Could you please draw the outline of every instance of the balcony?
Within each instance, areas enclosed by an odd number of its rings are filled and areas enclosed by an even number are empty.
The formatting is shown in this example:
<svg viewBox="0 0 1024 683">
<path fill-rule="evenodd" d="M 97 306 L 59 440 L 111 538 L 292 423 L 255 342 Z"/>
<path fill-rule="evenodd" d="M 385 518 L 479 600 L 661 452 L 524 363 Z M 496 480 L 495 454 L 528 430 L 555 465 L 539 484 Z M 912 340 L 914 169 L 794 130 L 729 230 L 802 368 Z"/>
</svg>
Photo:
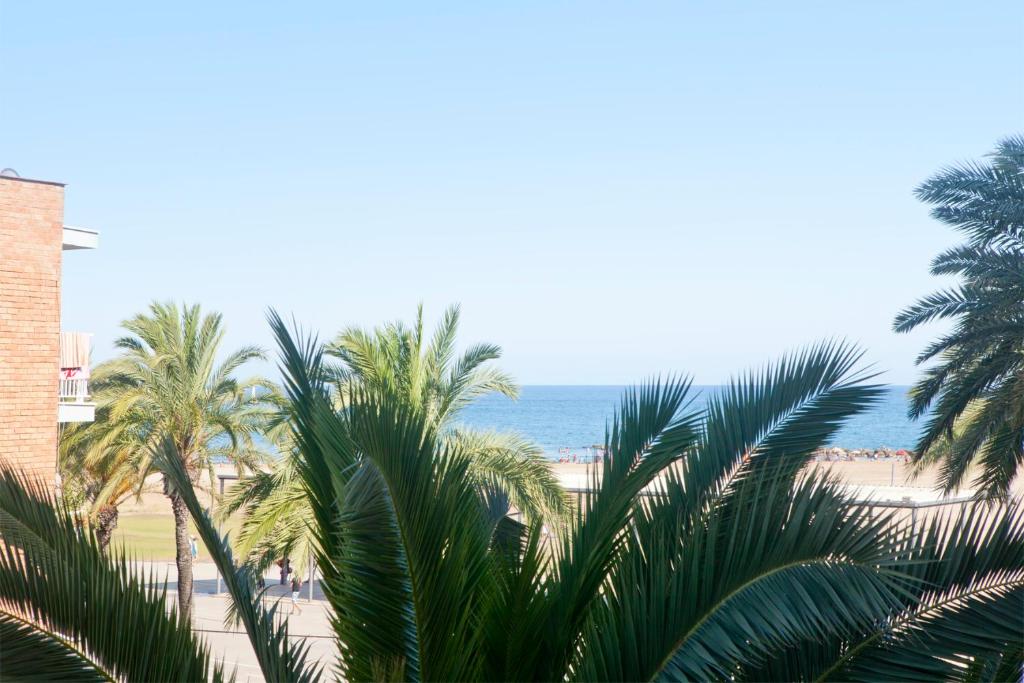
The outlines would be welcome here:
<svg viewBox="0 0 1024 683">
<path fill-rule="evenodd" d="M 65 225 L 63 228 L 62 251 L 88 249 L 94 249 L 98 247 L 99 235 L 97 231 L 85 228 Z"/>
<path fill-rule="evenodd" d="M 58 390 L 58 423 L 77 422 L 92 422 L 95 418 L 95 404 L 90 401 L 88 382 L 90 371 L 90 358 L 91 334 L 76 332 L 60 332 L 60 364 Z"/>
</svg>

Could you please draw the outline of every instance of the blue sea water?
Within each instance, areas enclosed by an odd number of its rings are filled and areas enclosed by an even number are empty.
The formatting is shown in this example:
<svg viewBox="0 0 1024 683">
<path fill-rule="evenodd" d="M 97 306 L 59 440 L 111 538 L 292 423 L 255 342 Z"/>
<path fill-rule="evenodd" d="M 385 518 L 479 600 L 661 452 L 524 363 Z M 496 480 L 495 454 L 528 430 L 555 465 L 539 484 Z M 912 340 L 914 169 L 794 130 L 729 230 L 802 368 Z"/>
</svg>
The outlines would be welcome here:
<svg viewBox="0 0 1024 683">
<path fill-rule="evenodd" d="M 517 432 L 542 447 L 549 457 L 557 457 L 560 448 L 567 448 L 582 455 L 587 447 L 603 442 L 606 422 L 613 415 L 624 388 L 620 386 L 523 386 L 518 400 L 514 401 L 499 395 L 490 395 L 477 400 L 461 413 L 458 421 L 470 427 Z M 879 403 L 871 409 L 851 419 L 835 437 L 833 445 L 850 449 L 886 447 L 911 449 L 914 444 L 921 425 L 906 418 L 906 397 L 909 387 L 889 386 Z M 694 407 L 698 407 L 718 386 L 693 387 L 696 395 Z"/>
</svg>

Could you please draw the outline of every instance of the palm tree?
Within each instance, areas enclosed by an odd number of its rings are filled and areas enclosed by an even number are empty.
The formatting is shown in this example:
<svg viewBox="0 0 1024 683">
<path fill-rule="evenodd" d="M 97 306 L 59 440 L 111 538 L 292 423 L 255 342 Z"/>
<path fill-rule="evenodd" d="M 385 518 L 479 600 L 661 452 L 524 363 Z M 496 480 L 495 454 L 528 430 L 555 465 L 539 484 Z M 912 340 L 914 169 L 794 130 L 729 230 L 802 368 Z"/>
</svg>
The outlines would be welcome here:
<svg viewBox="0 0 1024 683">
<path fill-rule="evenodd" d="M 93 524 L 100 550 L 106 552 L 119 519 L 120 505 L 137 496 L 144 484 L 138 464 L 133 456 L 133 444 L 110 445 L 101 452 L 91 447 L 88 423 L 72 423 L 63 428 L 59 436 L 58 449 L 58 470 L 61 476 L 61 496 L 72 509 L 87 509 L 89 521 Z"/>
<path fill-rule="evenodd" d="M 311 499 L 318 563 L 335 615 L 333 627 L 340 644 L 339 675 L 345 679 L 642 680 L 657 678 L 731 679 L 766 665 L 776 653 L 811 642 L 857 643 L 873 636 L 887 643 L 958 609 L 976 622 L 1004 616 L 1024 607 L 1024 523 L 1019 506 L 979 508 L 953 524 L 937 521 L 933 532 L 917 534 L 892 518 L 853 504 L 842 486 L 818 473 L 801 474 L 815 450 L 834 435 L 845 419 L 875 402 L 881 390 L 852 369 L 860 355 L 842 346 L 822 345 L 734 382 L 701 413 L 687 410 L 687 384 L 671 381 L 628 393 L 605 441 L 609 456 L 594 477 L 594 490 L 555 544 L 544 548 L 540 523 L 520 527 L 515 552 L 496 542 L 503 518 L 482 501 L 470 475 L 470 457 L 444 440 L 425 414 L 392 397 L 387 388 L 353 389 L 345 411 L 337 412 L 323 377 L 323 351 L 313 342 L 296 344 L 279 319 L 271 319 L 282 350 L 299 454 L 296 467 Z M 972 630 L 968 638 L 948 633 L 917 656 L 933 667 L 956 673 L 961 662 L 983 658 L 1000 666 L 1019 640 L 1019 618 L 1007 630 Z M 947 560 L 961 545 L 978 555 L 953 572 Z M 965 591 L 960 601 L 932 599 L 930 591 Z M 924 585 L 909 567 L 932 567 Z M 966 532 L 978 528 L 994 529 L 990 536 Z"/>
<path fill-rule="evenodd" d="M 154 580 L 134 575 L 123 553 L 104 553 L 92 531 L 83 532 L 74 514 L 39 483 L 4 466 L 0 468 L 0 507 L 3 511 L 3 541 L 0 557 L 0 676 L 7 680 L 107 681 L 112 680 L 225 680 L 221 667 L 213 663 L 209 647 L 191 632 L 189 620 L 165 605 L 165 593 Z"/>
<path fill-rule="evenodd" d="M 460 318 L 459 306 L 449 306 L 429 340 L 425 334 L 423 308 L 420 304 L 412 327 L 394 321 L 370 332 L 353 326 L 341 332 L 326 349 L 327 354 L 340 360 L 336 382 L 337 396 L 347 397 L 353 384 L 402 396 L 454 448 L 460 448 L 469 455 L 470 473 L 480 484 L 494 487 L 502 492 L 517 509 L 536 519 L 559 519 L 567 513 L 566 498 L 539 448 L 514 433 L 472 430 L 457 424 L 460 412 L 478 398 L 495 392 L 516 400 L 520 391 L 511 377 L 489 364 L 501 357 L 501 347 L 487 343 L 472 345 L 457 357 L 455 348 Z"/>
<path fill-rule="evenodd" d="M 253 437 L 264 429 L 271 410 L 262 394 L 255 390 L 269 386 L 261 379 L 238 380 L 233 375 L 244 363 L 264 356 L 257 347 L 244 347 L 226 355 L 222 362 L 217 363 L 224 332 L 221 316 L 217 313 L 203 314 L 198 305 L 180 307 L 171 303 L 153 303 L 147 314 L 140 314 L 122 323 L 129 334 L 115 342 L 122 355 L 95 368 L 93 386 L 98 418 L 82 430 L 79 439 L 85 464 L 109 475 L 104 491 L 122 490 L 127 482 L 139 487 L 156 468 L 152 458 L 153 444 L 171 438 L 193 485 L 199 481 L 201 472 L 208 472 L 212 484 L 214 463 L 221 459 L 234 463 L 240 470 L 256 468 L 266 457 L 254 444 Z M 189 540 L 189 514 L 179 492 L 165 481 L 164 493 L 168 496 L 174 515 L 179 608 L 184 618 L 190 614 L 192 587 L 192 562 Z"/>
<path fill-rule="evenodd" d="M 323 349 L 311 341 L 297 342 L 275 317 L 297 450 L 296 468 L 310 499 L 319 563 L 338 647 L 335 677 L 348 680 L 650 680 L 657 678 L 715 680 L 877 680 L 891 675 L 909 679 L 1014 680 L 1020 676 L 1021 615 L 1024 610 L 1024 515 L 1018 502 L 974 505 L 958 516 L 937 517 L 921 530 L 852 502 L 843 486 L 804 467 L 849 417 L 876 401 L 881 391 L 854 369 L 860 355 L 845 346 L 822 345 L 735 380 L 700 411 L 692 409 L 685 381 L 655 382 L 627 392 L 605 439 L 609 454 L 593 477 L 593 491 L 552 544 L 544 542 L 539 521 L 502 530 L 505 515 L 481 496 L 466 453 L 448 443 L 423 413 L 389 390 L 353 386 L 341 412 L 325 379 Z M 11 677 L 46 671 L 117 671 L 124 678 L 202 678 L 202 645 L 184 639 L 185 626 L 132 594 L 123 606 L 100 576 L 132 580 L 120 557 L 105 558 L 39 490 L 26 494 L 24 481 L 0 469 L 0 512 L 14 524 L 4 539 L 18 548 L 0 555 L 0 627 L 27 634 L 24 646 L 0 648 L 0 668 Z M 169 437 L 152 446 L 153 455 L 183 499 L 225 580 L 267 680 L 312 680 L 322 672 L 308 663 L 305 642 L 291 643 L 255 594 L 252 567 L 235 565 L 230 549 L 200 505 L 175 442 Z M 117 607 L 127 613 L 119 639 L 92 612 Z M 178 644 L 145 639 L 155 625 Z M 152 670 L 118 670 L 121 656 Z M 164 669 L 184 656 L 192 673 Z M 12 615 L 32 609 L 33 619 L 14 622 Z M 100 591 L 97 601 L 67 598 Z M 150 643 L 144 659 L 130 646 Z"/>
<path fill-rule="evenodd" d="M 239 513 L 241 523 L 233 543 L 234 550 L 250 564 L 254 572 L 263 573 L 275 560 L 290 558 L 291 566 L 299 577 L 308 573 L 315 538 L 309 527 L 310 508 L 304 487 L 296 472 L 294 462 L 296 455 L 286 448 L 279 447 L 279 457 L 268 471 L 254 471 L 242 477 L 219 501 L 217 519 L 223 523 Z"/>
<path fill-rule="evenodd" d="M 988 165 L 966 164 L 945 170 L 917 188 L 917 197 L 935 206 L 931 215 L 965 233 L 969 241 L 934 258 L 931 271 L 935 275 L 958 275 L 962 280 L 960 286 L 932 294 L 897 315 L 893 326 L 897 332 L 907 332 L 927 322 L 945 318 L 955 322 L 952 330 L 928 346 L 917 358 L 919 364 L 937 359 L 939 363 L 927 369 L 912 391 L 909 413 L 915 420 L 929 414 L 914 457 L 920 463 L 941 461 L 941 487 L 949 492 L 963 484 L 972 465 L 979 467 L 975 483 L 984 495 L 1005 495 L 1024 458 L 1024 136 L 1015 136 L 1000 142 Z"/>
<path fill-rule="evenodd" d="M 0 675 L 5 680 L 105 681 L 233 681 L 213 659 L 209 646 L 192 630 L 190 620 L 167 602 L 165 590 L 154 575 L 140 576 L 123 551 L 103 552 L 94 533 L 86 527 L 84 534 L 79 518 L 35 479 L 22 475 L 0 463 L 0 512 L 3 516 L 3 543 L 0 547 Z M 226 579 L 266 677 L 276 681 L 317 680 L 320 670 L 306 662 L 307 650 L 302 644 L 289 644 L 287 622 L 274 625 L 274 610 L 265 611 L 253 597 L 251 576 L 243 569 L 232 572 L 230 554 L 217 556 L 228 571 Z M 181 486 L 181 496 L 202 516 L 184 461 L 176 452 L 168 470 Z M 212 529 L 204 516 L 199 528 Z M 301 669 L 306 677 L 289 675 Z"/>
<path fill-rule="evenodd" d="M 481 489 L 488 489 L 491 503 L 508 511 L 511 506 L 531 518 L 561 524 L 570 506 L 541 449 L 514 433 L 469 429 L 457 423 L 460 411 L 481 396 L 497 392 L 515 400 L 519 389 L 509 376 L 488 364 L 501 357 L 501 348 L 492 344 L 476 344 L 457 357 L 455 351 L 460 315 L 458 306 L 449 307 L 429 340 L 424 331 L 423 307 L 419 306 L 413 326 L 394 321 L 370 332 L 353 326 L 341 332 L 325 351 L 340 361 L 340 366 L 326 366 L 336 405 L 340 408 L 355 386 L 395 394 L 420 413 L 450 447 L 460 449 L 469 455 L 470 473 Z M 235 546 L 241 555 L 249 557 L 258 567 L 266 567 L 274 558 L 297 557 L 296 570 L 302 573 L 313 550 L 313 539 L 309 531 L 310 507 L 294 465 L 294 444 L 286 432 L 278 431 L 278 448 L 282 455 L 272 473 L 253 473 L 234 486 L 221 503 L 222 519 L 242 511 L 243 523 Z"/>
</svg>

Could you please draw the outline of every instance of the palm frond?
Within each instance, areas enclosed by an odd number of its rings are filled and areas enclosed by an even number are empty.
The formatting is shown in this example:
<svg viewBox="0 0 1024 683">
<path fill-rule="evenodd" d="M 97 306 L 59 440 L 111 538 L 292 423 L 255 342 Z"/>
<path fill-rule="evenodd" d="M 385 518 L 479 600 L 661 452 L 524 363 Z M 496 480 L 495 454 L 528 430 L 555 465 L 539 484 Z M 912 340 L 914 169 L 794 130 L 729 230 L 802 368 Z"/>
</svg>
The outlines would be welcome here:
<svg viewBox="0 0 1024 683">
<path fill-rule="evenodd" d="M 735 514 L 711 516 L 706 524 L 681 532 L 671 524 L 645 525 L 634 541 L 638 546 L 614 578 L 607 608 L 593 621 L 591 642 L 595 645 L 582 656 L 583 679 L 615 680 L 620 672 L 640 672 L 645 679 L 661 677 L 703 680 L 729 678 L 735 665 L 755 663 L 773 652 L 807 637 L 852 633 L 886 616 L 897 604 L 901 581 L 883 568 L 894 560 L 899 540 L 885 518 L 876 518 L 866 511 L 852 514 L 835 482 L 810 475 L 792 488 L 784 477 L 767 478 L 736 493 L 745 500 L 733 506 Z M 622 653 L 613 646 L 630 631 L 640 629 L 640 645 Z"/>
<path fill-rule="evenodd" d="M 717 496 L 746 479 L 771 475 L 784 475 L 791 480 L 806 465 L 815 450 L 828 443 L 847 419 L 874 404 L 881 396 L 882 386 L 866 384 L 873 375 L 855 368 L 864 354 L 854 346 L 835 342 L 821 342 L 732 381 L 720 393 L 708 399 L 702 440 L 697 450 L 685 459 L 680 473 L 678 486 L 685 495 L 678 503 L 691 511 L 704 508 L 711 497 Z"/>
<path fill-rule="evenodd" d="M 488 486 L 502 492 L 511 505 L 531 519 L 545 521 L 558 525 L 567 521 L 571 508 L 570 502 L 552 470 L 551 463 L 537 446 L 516 434 L 463 429 L 454 429 L 443 438 L 450 449 L 457 449 L 469 458 L 469 473 L 481 487 Z"/>
<path fill-rule="evenodd" d="M 365 648 L 342 653 L 342 672 L 347 678 L 399 666 L 407 679 L 454 680 L 472 678 L 479 667 L 474 658 L 465 656 L 479 637 L 471 618 L 478 604 L 480 587 L 491 580 L 490 534 L 482 513 L 482 506 L 469 478 L 467 458 L 455 449 L 439 450 L 436 433 L 418 410 L 383 389 L 373 387 L 354 390 L 343 413 L 333 413 L 327 397 L 311 378 L 318 377 L 321 352 L 313 341 L 297 346 L 278 317 L 272 315 L 271 322 L 281 348 L 287 389 L 296 408 L 296 435 L 304 456 L 300 471 L 305 475 L 326 470 L 336 494 L 324 507 L 313 489 L 318 483 L 306 479 L 317 515 L 342 521 L 340 538 L 321 538 L 323 560 L 334 568 L 325 574 L 326 592 L 336 610 L 335 629 L 343 639 L 367 644 Z M 352 617 L 370 612 L 387 617 L 354 623 Z M 367 629 L 372 624 L 372 632 L 383 635 L 371 649 Z M 366 571 L 373 571 L 375 582 L 366 583 Z"/>
<path fill-rule="evenodd" d="M 893 557 L 897 538 L 887 528 L 886 520 L 851 516 L 833 482 L 809 476 L 794 488 L 794 479 L 813 451 L 838 430 L 844 420 L 875 402 L 880 388 L 864 383 L 871 375 L 854 370 L 861 353 L 843 344 L 826 343 L 786 357 L 758 373 L 745 376 L 708 401 L 703 433 L 677 469 L 672 467 L 635 515 L 635 533 L 629 536 L 629 549 L 606 590 L 606 607 L 591 621 L 586 641 L 594 647 L 581 652 L 578 676 L 584 679 L 650 678 L 657 675 L 690 678 L 728 677 L 734 663 L 755 661 L 770 650 L 819 632 L 843 632 L 887 613 L 896 587 L 878 564 Z M 628 648 L 616 647 L 628 638 L 636 644 Z"/>
<path fill-rule="evenodd" d="M 234 613 L 245 628 L 265 679 L 275 681 L 314 681 L 319 679 L 320 667 L 308 663 L 309 647 L 304 640 L 294 643 L 289 641 L 287 621 L 275 626 L 275 607 L 265 611 L 255 591 L 256 580 L 251 568 L 246 565 L 236 566 L 227 539 L 219 535 L 213 522 L 196 497 L 189 474 L 172 440 L 165 439 L 155 457 L 174 489 L 184 501 L 207 550 L 217 566 L 233 602 Z"/>
<path fill-rule="evenodd" d="M 689 382 L 671 379 L 664 383 L 654 382 L 626 391 L 617 417 L 609 426 L 606 438 L 606 456 L 592 480 L 594 494 L 587 496 L 568 532 L 560 539 L 547 578 L 541 580 L 529 572 L 511 588 L 523 593 L 507 592 L 504 598 L 506 604 L 519 605 L 521 611 L 504 624 L 508 634 L 500 660 L 507 668 L 491 675 L 508 679 L 556 680 L 564 676 L 578 656 L 580 636 L 592 613 L 602 605 L 602 589 L 626 542 L 637 496 L 654 478 L 696 442 L 700 415 L 687 413 Z M 543 565 L 536 556 L 523 558 L 524 565 L 536 568 Z"/>
<path fill-rule="evenodd" d="M 165 604 L 165 590 L 157 587 L 153 576 L 147 581 L 136 575 L 124 553 L 104 555 L 92 534 L 81 530 L 72 516 L 40 485 L 4 465 L 0 467 L 0 520 L 4 541 L 0 550 L 0 611 L 7 615 L 7 628 L 15 628 L 15 615 L 41 629 L 38 639 L 47 641 L 37 652 L 39 671 L 49 667 L 78 666 L 101 671 L 110 679 L 163 681 L 223 679 L 221 668 L 213 664 L 208 647 L 194 636 L 187 622 Z M 25 654 L 20 648 L 7 649 L 6 642 L 0 649 L 0 662 L 9 654 L 16 659 Z"/>
<path fill-rule="evenodd" d="M 279 348 L 285 391 L 291 402 L 291 419 L 299 455 L 294 462 L 307 493 L 324 593 L 334 608 L 332 626 L 339 641 L 353 644 L 340 652 L 339 673 L 350 680 L 372 680 L 383 668 L 407 680 L 421 679 L 419 639 L 405 552 L 399 534 L 392 506 L 380 490 L 379 471 L 362 465 L 362 458 L 346 423 L 336 415 L 327 388 L 322 349 L 315 338 L 304 339 L 300 330 L 293 334 L 273 310 L 268 317 Z"/>
<path fill-rule="evenodd" d="M 6 681 L 110 681 L 114 679 L 70 642 L 56 633 L 48 631 L 13 614 L 8 613 L 0 606 L 0 655 L 0 674 Z"/>
<path fill-rule="evenodd" d="M 828 674 L 835 678 L 876 679 L 889 673 L 900 678 L 951 677 L 973 659 L 997 657 L 1019 639 L 1024 627 L 1024 513 L 1018 500 L 1004 506 L 980 502 L 959 512 L 932 520 L 920 536 L 911 538 L 907 564 L 897 568 L 920 579 L 913 600 L 908 601 L 905 610 L 876 629 L 865 632 L 857 642 L 848 645 L 843 656 Z"/>
<path fill-rule="evenodd" d="M 969 465 L 979 465 L 982 472 L 979 480 L 988 492 L 1006 493 L 1021 463 L 1020 419 L 1011 427 L 998 426 L 993 422 L 979 422 L 968 428 L 963 427 L 969 406 L 983 402 L 1002 414 L 1020 414 L 1024 393 L 1009 397 L 1000 389 L 1024 374 L 1024 161 L 1018 136 L 1001 141 L 987 163 L 967 163 L 945 169 L 919 187 L 917 193 L 923 201 L 936 205 L 931 215 L 967 234 L 968 242 L 938 255 L 931 266 L 933 274 L 961 276 L 961 283 L 955 288 L 929 295 L 896 316 L 893 329 L 903 333 L 932 320 L 946 318 L 954 320 L 953 329 L 923 350 L 916 362 L 939 361 L 936 366 L 926 369 L 913 391 L 909 414 L 917 420 L 935 405 L 916 448 L 918 460 L 943 461 L 943 488 L 948 491 L 961 483 Z M 961 448 L 949 448 L 957 424 L 974 438 Z"/>
</svg>

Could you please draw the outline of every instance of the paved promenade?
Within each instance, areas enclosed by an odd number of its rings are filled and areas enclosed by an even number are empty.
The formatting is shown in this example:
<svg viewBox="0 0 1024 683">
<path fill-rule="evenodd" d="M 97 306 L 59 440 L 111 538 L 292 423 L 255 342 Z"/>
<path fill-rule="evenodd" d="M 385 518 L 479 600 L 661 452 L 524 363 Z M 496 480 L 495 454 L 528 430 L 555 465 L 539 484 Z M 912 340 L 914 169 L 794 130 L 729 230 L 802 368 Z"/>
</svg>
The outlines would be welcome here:
<svg viewBox="0 0 1024 683">
<path fill-rule="evenodd" d="M 235 669 L 239 683 L 264 681 L 246 632 L 240 625 L 225 627 L 224 618 L 230 599 L 226 593 L 216 595 L 216 570 L 213 562 L 204 562 L 200 560 L 194 566 L 194 594 L 193 627 L 210 644 L 217 659 L 224 662 L 228 671 Z M 320 661 L 329 673 L 334 666 L 337 654 L 329 622 L 329 608 L 320 591 L 318 582 L 314 582 L 313 601 L 308 600 L 308 585 L 304 585 L 299 603 L 300 613 L 293 613 L 288 586 L 279 585 L 279 575 L 275 568 L 265 576 L 268 588 L 266 595 L 267 603 L 280 599 L 279 614 L 289 621 L 290 636 L 297 640 L 305 637 L 310 647 L 310 659 Z M 168 599 L 177 602 L 176 591 L 177 572 L 173 562 L 141 563 L 147 576 L 151 568 L 159 581 L 167 580 Z"/>
</svg>

